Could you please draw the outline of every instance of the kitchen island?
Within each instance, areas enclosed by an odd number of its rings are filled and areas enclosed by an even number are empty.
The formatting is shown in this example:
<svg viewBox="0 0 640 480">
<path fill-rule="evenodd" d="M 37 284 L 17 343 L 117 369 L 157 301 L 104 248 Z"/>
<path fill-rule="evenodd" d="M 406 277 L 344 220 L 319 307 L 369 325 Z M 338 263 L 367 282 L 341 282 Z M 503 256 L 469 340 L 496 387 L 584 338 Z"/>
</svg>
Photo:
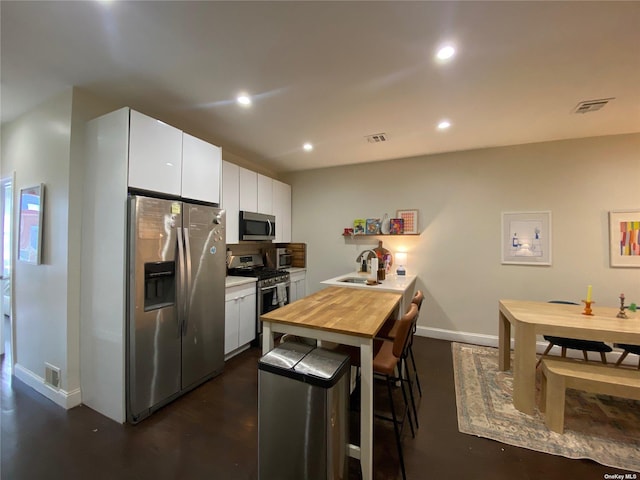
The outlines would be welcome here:
<svg viewBox="0 0 640 480">
<path fill-rule="evenodd" d="M 413 275 L 400 275 L 390 274 L 378 284 L 372 285 L 366 284 L 367 274 L 358 272 L 351 272 L 319 282 L 324 285 L 357 289 L 361 289 L 373 292 L 379 292 L 400 293 L 402 296 L 396 318 L 400 318 L 408 309 L 414 294 L 415 287 L 417 276 Z"/>
<path fill-rule="evenodd" d="M 349 455 L 360 459 L 363 480 L 371 480 L 373 476 L 373 342 L 375 336 L 381 327 L 397 310 L 402 297 L 399 293 L 383 292 L 374 290 L 343 288 L 332 286 L 260 316 L 263 323 L 263 355 L 274 348 L 274 332 L 285 333 L 358 347 L 360 349 L 361 367 L 360 446 L 349 445 Z"/>
</svg>

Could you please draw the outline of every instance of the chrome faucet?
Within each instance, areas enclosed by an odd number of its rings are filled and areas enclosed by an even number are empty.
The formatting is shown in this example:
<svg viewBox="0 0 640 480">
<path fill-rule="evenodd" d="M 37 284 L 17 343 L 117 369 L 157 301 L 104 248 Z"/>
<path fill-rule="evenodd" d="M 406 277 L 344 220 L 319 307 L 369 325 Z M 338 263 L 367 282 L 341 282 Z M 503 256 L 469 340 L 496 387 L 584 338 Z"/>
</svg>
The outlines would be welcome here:
<svg viewBox="0 0 640 480">
<path fill-rule="evenodd" d="M 371 258 L 377 258 L 377 254 L 374 250 L 368 249 L 360 253 L 356 259 L 356 261 L 360 264 L 364 263 L 364 269 L 361 268 L 362 273 L 367 271 L 366 262 Z"/>
<path fill-rule="evenodd" d="M 377 257 L 377 253 L 373 250 L 369 249 L 365 250 L 358 255 L 356 259 L 357 262 L 361 262 L 364 260 L 368 260 L 374 257 L 371 257 L 371 253 L 375 257 Z M 365 259 L 364 255 L 367 254 L 366 258 Z"/>
</svg>

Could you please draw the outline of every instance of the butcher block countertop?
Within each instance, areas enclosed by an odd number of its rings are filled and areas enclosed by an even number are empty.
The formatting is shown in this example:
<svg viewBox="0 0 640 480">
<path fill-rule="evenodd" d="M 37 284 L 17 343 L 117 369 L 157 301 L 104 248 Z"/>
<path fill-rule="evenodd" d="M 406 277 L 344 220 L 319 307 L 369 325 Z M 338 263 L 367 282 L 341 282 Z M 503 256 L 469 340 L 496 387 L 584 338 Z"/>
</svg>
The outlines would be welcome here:
<svg viewBox="0 0 640 480">
<path fill-rule="evenodd" d="M 304 325 L 305 327 L 345 334 L 368 337 L 374 337 L 383 324 L 399 303 L 402 297 L 400 293 L 383 292 L 376 290 L 357 289 L 344 287 L 328 287 L 313 294 L 260 316 L 262 321 L 294 325 Z"/>
</svg>

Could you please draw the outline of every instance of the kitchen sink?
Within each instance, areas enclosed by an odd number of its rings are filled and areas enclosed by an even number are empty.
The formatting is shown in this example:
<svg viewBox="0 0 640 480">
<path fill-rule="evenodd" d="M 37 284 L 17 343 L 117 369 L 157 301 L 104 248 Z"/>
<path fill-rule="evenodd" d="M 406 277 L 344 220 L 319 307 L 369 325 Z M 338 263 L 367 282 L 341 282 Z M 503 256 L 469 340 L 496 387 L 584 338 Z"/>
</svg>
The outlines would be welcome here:
<svg viewBox="0 0 640 480">
<path fill-rule="evenodd" d="M 367 282 L 367 278 L 359 277 L 346 277 L 348 278 L 344 278 L 337 280 L 340 282 L 350 283 L 361 284 L 366 284 Z"/>
</svg>

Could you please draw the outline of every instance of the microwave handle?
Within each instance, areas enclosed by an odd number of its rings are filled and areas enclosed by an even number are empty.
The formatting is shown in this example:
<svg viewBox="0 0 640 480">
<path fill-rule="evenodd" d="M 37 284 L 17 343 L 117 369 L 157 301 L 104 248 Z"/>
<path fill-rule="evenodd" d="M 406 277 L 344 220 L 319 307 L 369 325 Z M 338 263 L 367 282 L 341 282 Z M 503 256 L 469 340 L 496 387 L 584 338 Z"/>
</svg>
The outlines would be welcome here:
<svg viewBox="0 0 640 480">
<path fill-rule="evenodd" d="M 269 227 L 269 231 L 268 236 L 273 236 L 273 231 L 271 230 L 273 230 L 271 221 L 268 218 L 267 220 Z"/>
</svg>

